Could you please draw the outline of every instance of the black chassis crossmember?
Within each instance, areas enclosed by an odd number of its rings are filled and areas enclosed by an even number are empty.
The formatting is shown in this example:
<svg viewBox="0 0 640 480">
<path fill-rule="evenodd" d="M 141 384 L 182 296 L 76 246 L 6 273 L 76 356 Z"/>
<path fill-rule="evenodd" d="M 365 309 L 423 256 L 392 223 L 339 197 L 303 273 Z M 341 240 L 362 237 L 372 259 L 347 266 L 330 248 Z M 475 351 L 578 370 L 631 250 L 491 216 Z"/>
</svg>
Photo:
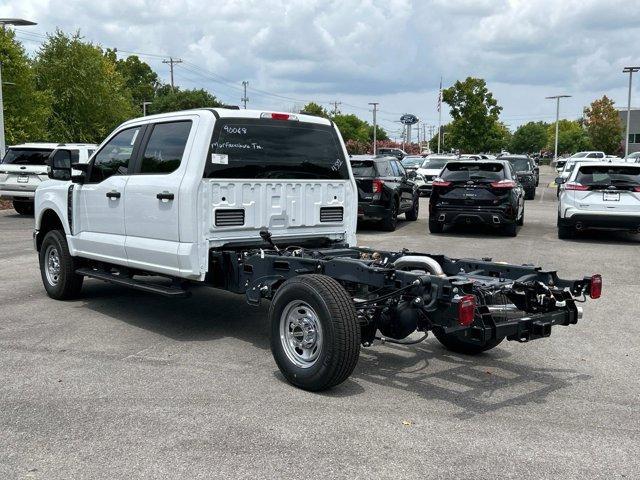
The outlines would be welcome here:
<svg viewBox="0 0 640 480">
<path fill-rule="evenodd" d="M 505 338 L 522 342 L 549 336 L 552 326 L 576 324 L 581 315 L 581 309 L 574 303 L 589 294 L 593 277 L 586 277 L 581 280 L 561 280 L 555 271 L 546 271 L 532 265 L 517 265 L 494 262 L 490 259 L 457 259 L 409 251 L 391 252 L 361 248 L 339 247 L 317 248 L 290 247 L 285 250 L 262 249 L 242 250 L 211 250 L 208 281 L 215 287 L 246 295 L 247 303 L 257 305 L 262 298 L 271 299 L 280 285 L 292 277 L 308 274 L 324 274 L 340 282 L 352 296 L 362 329 L 362 341 L 365 346 L 373 343 L 378 328 L 391 341 L 404 338 L 414 331 L 427 331 L 437 329 L 445 334 L 463 333 L 467 341 L 482 343 L 494 339 Z M 461 301 L 470 295 L 474 297 L 473 321 L 461 323 L 459 306 Z M 441 269 L 397 268 L 402 259 L 417 258 L 432 264 L 434 260 Z"/>
</svg>

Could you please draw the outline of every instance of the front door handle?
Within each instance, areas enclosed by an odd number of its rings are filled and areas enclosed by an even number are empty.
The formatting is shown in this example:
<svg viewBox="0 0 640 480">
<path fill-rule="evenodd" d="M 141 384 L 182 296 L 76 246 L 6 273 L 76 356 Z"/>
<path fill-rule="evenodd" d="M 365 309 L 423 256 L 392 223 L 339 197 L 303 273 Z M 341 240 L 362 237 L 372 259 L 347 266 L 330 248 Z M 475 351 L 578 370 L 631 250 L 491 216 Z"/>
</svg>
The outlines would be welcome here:
<svg viewBox="0 0 640 480">
<path fill-rule="evenodd" d="M 116 191 L 111 191 L 106 193 L 106 197 L 112 199 L 118 199 L 121 197 L 121 193 Z"/>
<path fill-rule="evenodd" d="M 174 200 L 174 194 L 165 191 L 165 192 L 158 193 L 156 196 L 157 199 L 162 200 Z"/>
</svg>

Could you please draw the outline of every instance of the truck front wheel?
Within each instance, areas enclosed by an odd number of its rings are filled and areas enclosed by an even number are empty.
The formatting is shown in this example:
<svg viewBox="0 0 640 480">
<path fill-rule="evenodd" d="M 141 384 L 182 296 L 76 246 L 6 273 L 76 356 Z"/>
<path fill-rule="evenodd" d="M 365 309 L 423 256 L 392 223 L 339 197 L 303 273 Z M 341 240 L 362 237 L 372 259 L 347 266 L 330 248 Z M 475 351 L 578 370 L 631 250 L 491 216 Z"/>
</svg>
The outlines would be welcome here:
<svg viewBox="0 0 640 480">
<path fill-rule="evenodd" d="M 314 274 L 295 277 L 288 280 L 278 289 L 271 304 L 269 314 L 271 325 L 271 351 L 281 372 L 290 383 L 300 388 L 311 391 L 325 390 L 339 384 L 348 378 L 357 364 L 360 348 L 360 328 L 352 299 L 341 285 L 335 280 L 327 276 Z"/>
<path fill-rule="evenodd" d="M 445 334 L 442 330 L 434 328 L 433 333 L 443 346 L 449 350 L 458 353 L 470 355 L 475 355 L 493 348 L 502 342 L 504 338 L 498 338 L 481 342 L 473 341 L 465 337 L 463 333 L 457 332 L 449 334 Z"/>
<path fill-rule="evenodd" d="M 51 230 L 44 237 L 39 253 L 39 260 L 42 280 L 47 294 L 52 298 L 59 300 L 64 300 L 74 298 L 78 296 L 81 290 L 83 281 L 83 276 L 75 274 L 76 264 L 74 258 L 70 255 L 65 236 L 63 231 L 57 230 Z"/>
</svg>

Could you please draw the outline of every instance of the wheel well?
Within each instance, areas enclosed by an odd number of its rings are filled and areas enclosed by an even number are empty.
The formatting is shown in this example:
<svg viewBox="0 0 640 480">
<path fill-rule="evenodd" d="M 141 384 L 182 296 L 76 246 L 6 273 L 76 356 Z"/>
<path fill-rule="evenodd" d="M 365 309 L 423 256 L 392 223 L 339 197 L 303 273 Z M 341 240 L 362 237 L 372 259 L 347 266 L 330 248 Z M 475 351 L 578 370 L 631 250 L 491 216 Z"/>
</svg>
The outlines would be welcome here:
<svg viewBox="0 0 640 480">
<path fill-rule="evenodd" d="M 62 223 L 58 215 L 51 209 L 47 209 L 43 214 L 40 222 L 40 226 L 36 240 L 36 247 L 39 252 L 44 236 L 50 231 L 58 229 L 64 232 L 64 228 Z"/>
</svg>

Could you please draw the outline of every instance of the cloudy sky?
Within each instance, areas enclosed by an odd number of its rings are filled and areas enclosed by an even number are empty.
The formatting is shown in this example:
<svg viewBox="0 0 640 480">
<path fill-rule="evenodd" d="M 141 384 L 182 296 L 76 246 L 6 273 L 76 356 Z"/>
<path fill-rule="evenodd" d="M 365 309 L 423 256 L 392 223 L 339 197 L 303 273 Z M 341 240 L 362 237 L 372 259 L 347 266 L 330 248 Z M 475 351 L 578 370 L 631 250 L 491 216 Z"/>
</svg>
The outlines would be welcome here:
<svg viewBox="0 0 640 480">
<path fill-rule="evenodd" d="M 309 100 L 342 102 L 340 109 L 369 119 L 368 102 L 379 102 L 381 124 L 390 131 L 398 128 L 397 119 L 402 112 L 416 113 L 426 124 L 437 124 L 437 92 L 441 75 L 445 86 L 471 75 L 485 78 L 503 108 L 502 120 L 512 128 L 528 120 L 553 120 L 556 106 L 543 97 L 556 94 L 572 94 L 561 106 L 562 117 L 576 118 L 587 104 L 606 93 L 621 107 L 626 106 L 627 78 L 621 71 L 624 65 L 640 65 L 640 0 L 335 0 L 19 0 L 0 0 L 0 17 L 22 17 L 38 22 L 36 27 L 18 27 L 18 37 L 33 53 L 46 35 L 57 27 L 69 33 L 79 29 L 87 39 L 125 54 L 135 51 L 168 81 L 168 69 L 161 59 L 170 55 L 185 60 L 175 70 L 176 83 L 184 87 L 205 87 L 227 103 L 239 104 L 242 80 L 249 81 L 250 107 L 288 110 Z M 640 78 L 635 79 L 634 104 L 640 106 Z"/>
</svg>

